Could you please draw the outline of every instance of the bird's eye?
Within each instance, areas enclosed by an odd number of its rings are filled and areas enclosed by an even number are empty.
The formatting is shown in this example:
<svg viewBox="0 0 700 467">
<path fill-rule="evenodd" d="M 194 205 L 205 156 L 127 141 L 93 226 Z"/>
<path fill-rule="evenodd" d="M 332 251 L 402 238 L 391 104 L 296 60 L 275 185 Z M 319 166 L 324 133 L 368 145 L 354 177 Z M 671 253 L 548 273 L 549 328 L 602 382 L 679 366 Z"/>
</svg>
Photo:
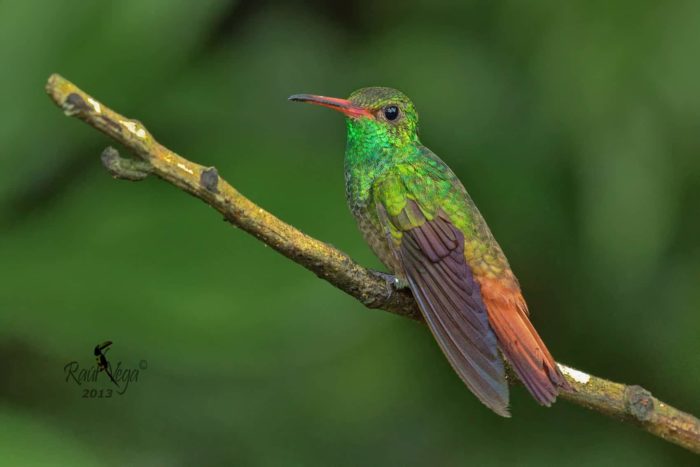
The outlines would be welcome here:
<svg viewBox="0 0 700 467">
<path fill-rule="evenodd" d="M 384 111 L 384 115 L 387 120 L 391 121 L 396 120 L 399 116 L 399 110 L 397 106 L 393 105 L 388 105 L 390 106 L 385 107 L 383 111 Z"/>
</svg>

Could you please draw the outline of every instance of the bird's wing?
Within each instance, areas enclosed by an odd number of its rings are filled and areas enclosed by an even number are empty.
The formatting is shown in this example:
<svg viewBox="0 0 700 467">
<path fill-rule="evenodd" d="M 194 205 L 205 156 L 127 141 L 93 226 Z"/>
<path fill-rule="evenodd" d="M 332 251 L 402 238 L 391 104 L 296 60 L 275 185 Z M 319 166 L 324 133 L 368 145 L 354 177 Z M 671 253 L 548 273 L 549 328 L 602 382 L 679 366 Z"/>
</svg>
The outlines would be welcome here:
<svg viewBox="0 0 700 467">
<path fill-rule="evenodd" d="M 503 363 L 499 355 L 496 338 L 489 325 L 487 313 L 478 288 L 464 254 L 464 235 L 451 221 L 447 214 L 433 203 L 423 201 L 434 199 L 439 193 L 424 192 L 433 188 L 439 191 L 439 184 L 428 182 L 420 184 L 421 193 L 415 193 L 415 183 L 405 183 L 405 176 L 411 176 L 410 166 L 407 173 L 386 176 L 375 185 L 373 199 L 381 223 L 391 248 L 402 266 L 410 287 L 418 303 L 426 322 L 451 365 L 470 390 L 486 405 L 500 415 L 508 417 L 508 389 Z"/>
<path fill-rule="evenodd" d="M 457 209 L 450 210 L 451 215 L 458 216 L 466 212 L 471 236 L 479 239 L 482 244 L 489 244 L 492 249 L 481 252 L 481 258 L 467 259 L 467 264 L 486 266 L 491 274 L 476 269 L 473 271 L 488 315 L 489 324 L 496 336 L 500 350 L 526 388 L 541 405 L 550 406 L 555 400 L 560 390 L 572 390 L 561 372 L 554 359 L 528 318 L 528 309 L 517 280 L 511 270 L 505 257 L 478 210 L 461 183 L 442 160 L 427 148 L 422 148 L 421 153 L 424 158 L 420 166 L 422 173 L 426 172 L 439 183 L 449 184 L 444 196 L 451 197 L 451 207 L 462 205 Z M 419 185 L 414 191 L 423 190 Z M 479 256 L 473 252 L 471 256 Z"/>
</svg>

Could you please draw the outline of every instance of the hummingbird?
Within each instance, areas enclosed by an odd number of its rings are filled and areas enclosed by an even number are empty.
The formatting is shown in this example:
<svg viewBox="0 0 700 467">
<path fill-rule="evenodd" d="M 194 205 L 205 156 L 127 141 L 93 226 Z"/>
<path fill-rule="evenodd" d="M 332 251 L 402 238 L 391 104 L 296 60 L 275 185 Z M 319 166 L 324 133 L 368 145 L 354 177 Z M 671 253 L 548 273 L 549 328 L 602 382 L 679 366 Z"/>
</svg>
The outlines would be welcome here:
<svg viewBox="0 0 700 467">
<path fill-rule="evenodd" d="M 461 182 L 447 164 L 421 143 L 418 137 L 418 114 L 412 101 L 400 91 L 385 87 L 366 87 L 354 92 L 346 99 L 307 94 L 292 95 L 288 99 L 331 108 L 345 115 L 347 138 L 344 162 L 345 184 L 347 203 L 365 240 L 373 251 L 397 279 L 397 285 L 409 287 L 432 334 L 455 372 L 480 401 L 499 415 L 509 417 L 509 393 L 504 358 L 538 403 L 549 407 L 555 400 L 560 390 L 572 390 L 529 319 L 529 312 L 518 282 L 502 250 Z"/>
</svg>

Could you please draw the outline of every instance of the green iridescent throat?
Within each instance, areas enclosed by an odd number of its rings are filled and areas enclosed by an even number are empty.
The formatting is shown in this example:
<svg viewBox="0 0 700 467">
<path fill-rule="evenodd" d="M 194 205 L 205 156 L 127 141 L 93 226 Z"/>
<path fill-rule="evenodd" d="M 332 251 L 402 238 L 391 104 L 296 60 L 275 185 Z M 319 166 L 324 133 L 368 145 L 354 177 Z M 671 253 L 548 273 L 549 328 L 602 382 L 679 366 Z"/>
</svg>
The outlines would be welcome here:
<svg viewBox="0 0 700 467">
<path fill-rule="evenodd" d="M 402 115 L 402 121 L 393 124 L 389 122 L 367 117 L 359 118 L 346 118 L 347 132 L 347 142 L 345 154 L 345 169 L 349 203 L 364 203 L 369 195 L 372 182 L 388 169 L 398 163 L 420 157 L 420 142 L 416 133 L 417 122 L 414 114 Z"/>
</svg>

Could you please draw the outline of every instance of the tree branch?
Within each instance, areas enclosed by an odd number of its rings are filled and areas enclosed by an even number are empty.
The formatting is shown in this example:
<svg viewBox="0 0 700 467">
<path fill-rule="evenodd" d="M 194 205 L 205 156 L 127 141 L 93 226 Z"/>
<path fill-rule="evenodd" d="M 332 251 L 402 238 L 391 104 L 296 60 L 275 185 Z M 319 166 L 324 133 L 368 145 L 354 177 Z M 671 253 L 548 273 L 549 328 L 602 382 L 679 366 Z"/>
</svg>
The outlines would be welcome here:
<svg viewBox="0 0 700 467">
<path fill-rule="evenodd" d="M 377 308 L 422 322 L 421 315 L 411 294 L 405 289 L 396 289 L 393 276 L 368 270 L 354 262 L 349 256 L 325 243 L 310 237 L 264 210 L 245 197 L 219 176 L 216 168 L 201 166 L 182 157 L 159 144 L 140 122 L 120 115 L 96 100 L 59 75 L 55 74 L 50 77 L 46 86 L 47 93 L 66 115 L 76 117 L 122 144 L 136 155 L 137 159 L 122 158 L 114 148 L 107 148 L 102 155 L 103 164 L 114 177 L 134 181 L 141 180 L 152 174 L 197 197 L 217 210 L 226 220 L 249 233 L 279 252 L 355 298 L 369 308 Z M 638 386 L 630 386 L 602 379 L 559 364 L 562 371 L 575 390 L 562 393 L 561 397 L 574 403 L 636 425 L 657 436 L 700 454 L 700 420 L 653 397 L 650 392 Z"/>
</svg>

